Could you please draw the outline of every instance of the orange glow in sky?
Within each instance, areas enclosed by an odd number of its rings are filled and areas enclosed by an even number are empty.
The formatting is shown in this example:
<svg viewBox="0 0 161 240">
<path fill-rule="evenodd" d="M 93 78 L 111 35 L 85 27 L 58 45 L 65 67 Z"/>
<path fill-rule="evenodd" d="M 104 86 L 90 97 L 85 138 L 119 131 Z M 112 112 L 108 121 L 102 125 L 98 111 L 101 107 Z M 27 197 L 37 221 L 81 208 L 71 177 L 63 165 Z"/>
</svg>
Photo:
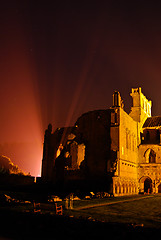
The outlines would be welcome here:
<svg viewBox="0 0 161 240">
<path fill-rule="evenodd" d="M 26 173 L 30 172 L 34 176 L 40 175 L 41 171 L 42 148 L 43 138 L 43 131 L 41 119 L 41 109 L 37 85 L 37 75 L 32 55 L 32 48 L 28 52 L 25 33 L 21 27 L 19 19 L 14 18 L 12 14 L 9 19 L 6 20 L 6 29 L 7 41 L 4 42 L 3 53 L 3 60 L 1 72 L 1 83 L 0 94 L 1 98 L 0 105 L 1 112 L 0 129 L 0 154 L 5 154 Z"/>
</svg>

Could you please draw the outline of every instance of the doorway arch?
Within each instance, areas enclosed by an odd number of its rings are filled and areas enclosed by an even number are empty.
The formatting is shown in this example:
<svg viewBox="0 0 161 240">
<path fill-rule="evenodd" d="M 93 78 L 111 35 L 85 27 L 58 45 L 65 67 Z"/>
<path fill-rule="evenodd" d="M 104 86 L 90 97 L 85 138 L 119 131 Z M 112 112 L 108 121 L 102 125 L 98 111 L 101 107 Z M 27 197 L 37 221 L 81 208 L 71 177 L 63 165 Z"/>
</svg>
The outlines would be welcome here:
<svg viewBox="0 0 161 240">
<path fill-rule="evenodd" d="M 145 177 L 144 184 L 144 192 L 147 193 L 151 193 L 152 191 L 152 180 L 151 179 L 147 177 L 146 179 Z"/>
</svg>

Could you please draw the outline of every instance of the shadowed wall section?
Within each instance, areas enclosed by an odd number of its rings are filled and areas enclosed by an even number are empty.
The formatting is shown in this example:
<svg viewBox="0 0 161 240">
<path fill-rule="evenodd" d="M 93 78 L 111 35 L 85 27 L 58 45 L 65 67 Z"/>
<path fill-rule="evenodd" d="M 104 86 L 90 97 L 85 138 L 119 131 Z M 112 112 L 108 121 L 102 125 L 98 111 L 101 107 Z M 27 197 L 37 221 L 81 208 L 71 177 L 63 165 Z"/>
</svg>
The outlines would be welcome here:
<svg viewBox="0 0 161 240">
<path fill-rule="evenodd" d="M 55 183 L 58 185 L 70 185 L 71 187 L 73 180 L 76 185 L 87 187 L 87 184 L 91 189 L 100 188 L 109 188 L 109 181 L 112 181 L 113 170 L 112 169 L 112 162 L 116 159 L 111 159 L 112 154 L 111 153 L 110 125 L 111 123 L 111 110 L 96 110 L 83 114 L 77 121 L 73 127 L 63 128 L 59 128 L 53 134 L 52 132 L 51 125 L 49 125 L 45 133 L 44 144 L 44 151 L 42 165 L 42 178 L 47 181 Z"/>
</svg>

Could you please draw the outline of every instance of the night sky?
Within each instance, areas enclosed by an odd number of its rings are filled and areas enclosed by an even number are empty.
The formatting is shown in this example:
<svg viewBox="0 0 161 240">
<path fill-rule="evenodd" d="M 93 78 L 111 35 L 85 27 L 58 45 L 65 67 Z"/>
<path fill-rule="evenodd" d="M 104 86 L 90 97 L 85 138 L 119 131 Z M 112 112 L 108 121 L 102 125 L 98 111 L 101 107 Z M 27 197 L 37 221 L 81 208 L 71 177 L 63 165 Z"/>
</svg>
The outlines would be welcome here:
<svg viewBox="0 0 161 240">
<path fill-rule="evenodd" d="M 72 1 L 68 0 L 50 1 L 24 1 L 13 1 L 2 0 L 0 8 L 0 84 L 0 153 L 7 156 L 25 172 L 29 172 L 33 175 L 40 175 L 42 155 L 42 148 L 44 132 L 50 122 L 54 128 L 72 125 L 82 113 L 92 110 L 109 108 L 112 104 L 112 94 L 114 90 L 120 91 L 125 105 L 125 110 L 129 112 L 131 104 L 130 92 L 132 87 L 142 87 L 142 92 L 153 102 L 152 115 L 161 115 L 161 5 L 156 1 L 118 1 L 112 0 L 100 1 Z"/>
</svg>

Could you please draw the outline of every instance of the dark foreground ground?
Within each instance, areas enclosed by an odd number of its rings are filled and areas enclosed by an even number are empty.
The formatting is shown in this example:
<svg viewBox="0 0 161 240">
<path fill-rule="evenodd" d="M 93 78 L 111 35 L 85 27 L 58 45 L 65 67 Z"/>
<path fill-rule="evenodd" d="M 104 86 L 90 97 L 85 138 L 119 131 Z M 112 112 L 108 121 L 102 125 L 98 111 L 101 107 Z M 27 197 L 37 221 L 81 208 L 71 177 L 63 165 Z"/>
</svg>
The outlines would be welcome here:
<svg viewBox="0 0 161 240">
<path fill-rule="evenodd" d="M 95 221 L 95 222 L 85 219 L 78 218 L 80 219 L 73 218 L 66 216 L 59 216 L 48 214 L 33 213 L 29 213 L 1 211 L 0 215 L 1 221 L 1 239 L 62 239 L 92 239 L 96 238 L 109 239 L 154 239 L 155 237 L 160 239 L 161 230 L 159 229 L 147 228 L 139 226 L 133 227 L 132 225 L 115 223 L 110 223 Z"/>
<path fill-rule="evenodd" d="M 1 204 L 0 209 L 0 239 L 69 239 L 92 239 L 96 238 L 105 239 L 148 239 L 161 238 L 161 196 L 157 195 L 155 196 L 149 196 L 146 198 L 137 196 L 103 199 L 80 200 L 75 202 L 73 210 L 64 210 L 62 216 L 56 215 L 55 212 L 55 203 L 45 204 L 42 203 L 42 208 L 41 212 L 33 212 L 33 204 L 25 204 L 13 203 Z M 59 202 L 58 204 L 64 206 L 64 202 Z"/>
</svg>

